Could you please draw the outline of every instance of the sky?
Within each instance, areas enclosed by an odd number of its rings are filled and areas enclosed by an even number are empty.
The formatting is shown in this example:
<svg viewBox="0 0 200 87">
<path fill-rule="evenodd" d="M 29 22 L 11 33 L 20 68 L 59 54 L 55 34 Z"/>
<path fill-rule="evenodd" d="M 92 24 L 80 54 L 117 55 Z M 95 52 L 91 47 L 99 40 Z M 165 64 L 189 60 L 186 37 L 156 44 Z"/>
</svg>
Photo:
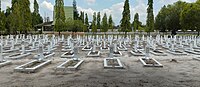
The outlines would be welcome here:
<svg viewBox="0 0 200 87">
<path fill-rule="evenodd" d="M 83 11 L 88 14 L 89 18 L 89 22 L 90 21 L 92 20 L 92 16 L 94 12 L 101 12 L 101 18 L 105 12 L 108 15 L 112 15 L 115 25 L 117 25 L 119 24 L 122 17 L 122 14 L 124 3 L 125 0 L 76 0 L 77 4 L 77 7 L 78 11 Z M 144 24 L 146 24 L 146 20 L 147 12 L 146 14 L 147 5 L 147 1 L 149 0 L 129 0 L 131 15 L 131 22 L 133 21 L 134 17 L 134 15 L 136 12 L 139 13 L 140 21 Z M 40 13 L 44 19 L 44 17 L 50 17 L 50 20 L 53 20 L 53 8 L 55 4 L 55 0 L 37 0 L 40 8 Z M 154 0 L 154 15 L 156 16 L 161 8 L 162 6 L 174 3 L 175 2 L 179 0 Z M 5 10 L 7 6 L 11 7 L 11 0 L 2 0 L 2 10 Z M 72 6 L 72 4 L 73 0 L 64 0 L 65 7 L 66 6 Z M 32 12 L 33 10 L 33 4 L 34 0 L 30 0 L 30 8 Z M 180 0 L 192 3 L 190 2 L 194 2 L 197 0 Z"/>
</svg>

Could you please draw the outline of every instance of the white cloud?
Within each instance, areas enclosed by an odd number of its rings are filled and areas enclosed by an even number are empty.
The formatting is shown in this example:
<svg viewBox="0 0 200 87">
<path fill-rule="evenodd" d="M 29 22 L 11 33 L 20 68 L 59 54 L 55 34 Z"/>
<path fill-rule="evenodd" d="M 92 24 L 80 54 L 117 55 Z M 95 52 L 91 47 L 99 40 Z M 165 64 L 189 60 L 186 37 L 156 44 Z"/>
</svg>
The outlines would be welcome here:
<svg viewBox="0 0 200 87">
<path fill-rule="evenodd" d="M 87 0 L 85 1 L 89 4 L 95 3 L 97 1 L 95 0 Z"/>
<path fill-rule="evenodd" d="M 43 1 L 40 5 L 42 8 L 46 8 L 48 10 L 53 11 L 53 7 L 54 7 L 52 3 L 45 1 Z"/>
<path fill-rule="evenodd" d="M 11 7 L 11 1 L 9 0 L 3 0 L 1 1 L 2 9 L 3 10 L 4 10 L 8 7 L 6 6 Z"/>
</svg>

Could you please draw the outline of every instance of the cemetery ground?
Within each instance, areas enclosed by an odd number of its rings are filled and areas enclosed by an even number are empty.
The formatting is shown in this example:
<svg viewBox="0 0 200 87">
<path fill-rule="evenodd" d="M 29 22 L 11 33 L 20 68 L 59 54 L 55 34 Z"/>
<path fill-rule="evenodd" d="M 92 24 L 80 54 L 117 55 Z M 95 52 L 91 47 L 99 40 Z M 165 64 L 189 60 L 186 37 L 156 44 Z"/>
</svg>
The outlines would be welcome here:
<svg viewBox="0 0 200 87">
<path fill-rule="evenodd" d="M 75 71 L 67 73 L 63 72 L 57 72 L 56 67 L 68 59 L 60 57 L 64 52 L 59 51 L 63 48 L 56 47 L 58 48 L 54 51 L 55 55 L 47 59 L 52 60 L 51 64 L 46 66 L 34 73 L 29 73 L 15 72 L 14 70 L 16 67 L 31 61 L 37 52 L 32 52 L 32 55 L 20 59 L 12 60 L 12 64 L 4 66 L 0 68 L 0 87 L 199 87 L 200 85 L 200 61 L 194 60 L 195 57 L 199 57 L 199 55 L 192 54 L 182 55 L 175 55 L 168 53 L 166 49 L 163 48 L 160 50 L 167 54 L 167 56 L 156 56 L 152 54 L 149 55 L 150 57 L 155 59 L 161 63 L 164 67 L 144 67 L 139 59 L 144 57 L 142 56 L 135 56 L 130 53 L 131 48 L 128 48 L 128 51 L 121 51 L 123 55 L 118 57 L 123 65 L 125 69 L 105 69 L 103 63 L 105 58 L 109 58 L 109 51 L 101 51 L 99 46 L 95 49 L 102 52 L 101 53 L 100 57 L 87 57 L 88 51 L 82 51 L 82 47 L 78 47 L 79 54 L 75 55 L 84 61 L 79 68 Z M 10 53 L 6 54 L 7 55 L 15 53 L 14 51 Z"/>
</svg>

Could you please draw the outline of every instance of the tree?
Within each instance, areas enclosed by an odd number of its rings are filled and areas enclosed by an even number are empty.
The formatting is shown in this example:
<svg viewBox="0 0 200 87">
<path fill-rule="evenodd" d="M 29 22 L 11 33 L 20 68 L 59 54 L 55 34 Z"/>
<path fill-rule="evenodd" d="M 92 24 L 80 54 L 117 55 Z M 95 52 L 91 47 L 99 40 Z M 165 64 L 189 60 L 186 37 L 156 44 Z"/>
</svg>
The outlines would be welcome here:
<svg viewBox="0 0 200 87">
<path fill-rule="evenodd" d="M 5 30 L 6 21 L 6 17 L 4 13 L 5 12 L 1 12 L 0 10 L 0 27 L 1 35 Z"/>
<path fill-rule="evenodd" d="M 181 25 L 183 30 L 188 30 L 186 29 L 194 30 L 194 29 L 198 31 L 198 35 L 199 37 L 200 27 L 200 19 L 199 21 L 200 17 L 200 3 L 199 5 L 196 3 L 193 3 L 186 5 L 180 15 L 180 19 Z"/>
<path fill-rule="evenodd" d="M 83 24 L 84 22 L 84 12 L 81 11 L 80 13 L 81 13 L 80 17 L 79 17 Z"/>
<path fill-rule="evenodd" d="M 109 30 L 110 28 L 113 33 L 113 29 L 114 23 L 113 22 L 112 15 L 110 15 L 109 18 L 109 25 L 108 23 L 109 28 Z"/>
<path fill-rule="evenodd" d="M 77 10 L 76 1 L 77 0 L 73 0 L 73 4 L 74 12 L 74 20 L 78 20 L 79 19 L 79 15 Z"/>
<path fill-rule="evenodd" d="M 43 22 L 43 20 L 39 13 L 39 6 L 37 2 L 37 0 L 34 0 L 34 10 L 32 14 L 32 27 L 34 27 L 34 26 Z M 35 31 L 36 31 L 36 30 L 35 29 Z"/>
<path fill-rule="evenodd" d="M 87 33 L 89 31 L 88 28 L 89 27 L 88 16 L 86 12 L 85 17 L 85 24 L 87 31 L 86 29 Z"/>
<path fill-rule="evenodd" d="M 21 33 L 26 34 L 30 31 L 32 30 L 32 20 L 30 8 L 30 1 L 28 0 L 19 0 L 20 8 L 20 14 L 22 21 L 22 29 L 21 27 L 22 31 L 20 31 Z"/>
<path fill-rule="evenodd" d="M 137 12 L 134 17 L 133 28 L 134 26 L 134 31 L 138 30 L 139 28 L 139 14 Z"/>
<path fill-rule="evenodd" d="M 101 27 L 101 17 L 100 12 L 98 12 L 97 17 L 97 28 L 100 29 Z"/>
<path fill-rule="evenodd" d="M 166 14 L 167 9 L 165 5 L 161 8 L 161 9 L 157 16 L 156 16 L 155 20 L 155 24 L 153 25 L 155 25 L 155 29 L 160 31 L 161 32 L 166 32 L 167 27 L 166 29 L 166 27 L 165 20 L 167 16 L 167 12 Z"/>
<path fill-rule="evenodd" d="M 108 31 L 108 25 L 107 16 L 105 12 L 104 15 L 102 19 L 102 30 L 104 33 Z"/>
<path fill-rule="evenodd" d="M 55 16 L 55 21 L 56 19 L 55 24 L 54 28 L 56 32 L 57 31 L 58 31 L 60 36 L 60 32 L 62 32 L 64 28 L 65 19 L 64 6 L 64 1 L 62 0 L 56 0 L 55 9 L 55 13 L 56 11 Z"/>
<path fill-rule="evenodd" d="M 147 13 L 147 20 L 146 24 L 147 22 L 146 27 L 146 31 L 150 37 L 150 32 L 154 31 L 154 20 L 153 7 L 153 0 L 148 0 L 148 4 Z"/>
<path fill-rule="evenodd" d="M 97 26 L 96 22 L 97 20 L 96 16 L 96 12 L 94 12 L 93 17 L 92 25 L 92 29 L 93 35 L 96 31 L 97 33 Z"/>
<path fill-rule="evenodd" d="M 80 31 L 84 31 L 84 25 L 81 20 L 76 20 L 68 19 L 65 24 L 65 29 L 68 31 L 76 32 Z"/>
<path fill-rule="evenodd" d="M 121 31 L 124 32 L 125 32 L 125 37 L 127 33 L 129 30 L 130 32 L 131 27 L 130 20 L 130 11 L 129 7 L 130 9 L 129 4 L 129 0 L 125 0 L 124 7 L 124 9 L 122 13 L 121 25 L 120 23 L 121 27 Z"/>
<path fill-rule="evenodd" d="M 18 31 L 22 32 L 23 30 L 23 22 L 21 14 L 21 9 L 20 11 L 21 7 L 20 9 L 20 4 L 21 3 L 18 2 L 14 3 L 13 7 L 11 7 L 12 9 L 11 8 L 12 12 L 8 17 L 9 21 L 10 19 L 10 25 L 9 23 L 10 28 L 10 32 L 14 33 L 12 34 L 17 34 L 17 30 Z"/>
<path fill-rule="evenodd" d="M 11 32 L 10 28 L 11 20 L 12 18 L 9 17 L 11 13 L 11 8 L 9 7 L 8 6 L 5 13 L 6 19 L 6 25 L 5 26 L 6 30 L 6 34 L 11 34 Z"/>
</svg>

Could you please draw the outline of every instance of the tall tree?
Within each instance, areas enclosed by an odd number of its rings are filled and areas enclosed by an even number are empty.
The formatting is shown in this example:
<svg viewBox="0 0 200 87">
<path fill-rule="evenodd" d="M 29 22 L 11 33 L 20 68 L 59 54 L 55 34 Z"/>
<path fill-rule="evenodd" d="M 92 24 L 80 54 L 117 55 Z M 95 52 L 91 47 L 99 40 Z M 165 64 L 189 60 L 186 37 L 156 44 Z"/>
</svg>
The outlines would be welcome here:
<svg viewBox="0 0 200 87">
<path fill-rule="evenodd" d="M 182 28 L 184 30 L 191 29 L 189 30 L 194 30 L 198 31 L 198 35 L 199 37 L 200 27 L 200 19 L 199 21 L 200 17 L 200 3 L 199 5 L 195 3 L 191 3 L 187 5 L 186 5 L 180 15 L 180 19 Z"/>
<path fill-rule="evenodd" d="M 92 29 L 93 35 L 96 31 L 97 33 L 97 25 L 96 21 L 97 23 L 96 12 L 94 12 L 93 17 L 92 25 Z"/>
<path fill-rule="evenodd" d="M 34 0 L 34 10 L 32 14 L 32 27 L 33 27 L 38 24 L 43 22 L 43 20 L 39 13 L 39 6 L 37 0 Z M 36 30 L 35 29 L 35 31 L 36 31 Z"/>
<path fill-rule="evenodd" d="M 89 31 L 88 28 L 89 27 L 88 16 L 86 12 L 85 17 L 85 24 L 87 29 L 87 33 Z"/>
<path fill-rule="evenodd" d="M 78 20 L 79 18 L 78 19 L 79 15 L 77 9 L 77 5 L 76 0 L 73 0 L 73 4 L 74 12 L 74 20 Z"/>
<path fill-rule="evenodd" d="M 148 4 L 147 13 L 147 20 L 146 24 L 147 22 L 146 26 L 146 30 L 148 33 L 149 36 L 150 34 L 150 32 L 154 31 L 154 20 L 153 7 L 153 0 L 148 0 Z"/>
<path fill-rule="evenodd" d="M 80 13 L 81 13 L 79 18 L 81 18 L 79 19 L 83 22 L 81 23 L 84 23 L 84 12 L 81 11 Z"/>
<path fill-rule="evenodd" d="M 106 13 L 104 13 L 104 15 L 102 19 L 102 32 L 104 32 L 104 33 L 108 31 L 108 22 Z"/>
<path fill-rule="evenodd" d="M 113 22 L 112 15 L 109 16 L 109 20 L 108 23 L 109 21 L 108 27 L 109 25 L 109 30 L 110 28 L 113 33 L 113 29 L 114 23 Z"/>
<path fill-rule="evenodd" d="M 11 18 L 9 17 L 11 13 L 11 8 L 9 7 L 7 7 L 5 15 L 6 17 L 6 25 L 5 26 L 6 30 L 6 34 L 11 34 L 10 27 L 11 22 Z"/>
<path fill-rule="evenodd" d="M 62 0 L 56 0 L 55 9 L 55 13 L 56 11 L 55 15 L 56 13 L 55 18 L 56 22 L 55 20 L 55 26 L 54 27 L 55 31 L 58 31 L 60 36 L 60 32 L 62 32 L 64 28 L 65 18 L 64 5 L 64 1 Z"/>
<path fill-rule="evenodd" d="M 9 23 L 10 27 L 10 32 L 12 32 L 12 34 L 17 34 L 17 30 L 18 31 L 22 32 L 23 30 L 23 22 L 20 10 L 21 9 L 20 6 L 19 2 L 16 3 L 15 2 L 12 8 L 12 12 L 8 17 L 9 21 L 10 19 L 10 25 Z"/>
<path fill-rule="evenodd" d="M 133 28 L 134 26 L 134 31 L 138 30 L 139 28 L 139 14 L 137 12 L 134 17 Z"/>
<path fill-rule="evenodd" d="M 155 24 L 153 25 L 155 25 L 155 29 L 160 31 L 161 32 L 166 32 L 167 29 L 166 26 L 165 20 L 167 16 L 167 9 L 165 5 L 161 8 L 161 9 L 157 16 L 156 16 L 155 20 Z"/>
<path fill-rule="evenodd" d="M 97 28 L 100 29 L 101 27 L 101 17 L 100 12 L 98 12 L 97 17 Z"/>
<path fill-rule="evenodd" d="M 129 0 L 125 0 L 124 7 L 124 9 L 122 13 L 121 26 L 121 31 L 125 32 L 125 37 L 127 33 L 129 30 L 130 32 L 131 27 L 130 20 L 130 13 Z"/>
<path fill-rule="evenodd" d="M 3 14 L 5 13 L 0 11 L 0 27 L 1 35 L 5 30 L 6 18 L 5 14 Z"/>
</svg>

